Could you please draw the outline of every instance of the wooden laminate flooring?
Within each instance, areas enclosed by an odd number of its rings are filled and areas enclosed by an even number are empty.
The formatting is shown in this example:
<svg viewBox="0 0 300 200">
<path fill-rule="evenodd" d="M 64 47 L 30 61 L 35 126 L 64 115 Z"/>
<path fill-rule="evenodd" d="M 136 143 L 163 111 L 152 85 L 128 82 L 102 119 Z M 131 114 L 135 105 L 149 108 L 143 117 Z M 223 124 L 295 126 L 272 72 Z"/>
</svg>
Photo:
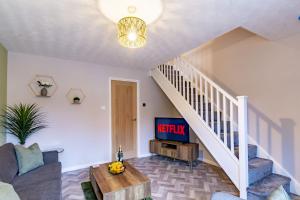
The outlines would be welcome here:
<svg viewBox="0 0 300 200">
<path fill-rule="evenodd" d="M 176 161 L 160 156 L 155 156 L 153 157 L 138 158 L 127 160 L 129 162 L 144 174 L 148 176 L 151 180 L 152 199 L 157 200 L 210 200 L 211 194 L 218 191 L 224 191 L 238 196 L 238 191 L 229 179 L 221 169 L 211 165 L 201 162 L 195 163 L 192 172 L 186 162 Z M 81 189 L 80 183 L 89 180 L 89 168 L 75 171 L 64 173 L 62 178 L 63 192 L 63 200 L 85 200 Z"/>
</svg>

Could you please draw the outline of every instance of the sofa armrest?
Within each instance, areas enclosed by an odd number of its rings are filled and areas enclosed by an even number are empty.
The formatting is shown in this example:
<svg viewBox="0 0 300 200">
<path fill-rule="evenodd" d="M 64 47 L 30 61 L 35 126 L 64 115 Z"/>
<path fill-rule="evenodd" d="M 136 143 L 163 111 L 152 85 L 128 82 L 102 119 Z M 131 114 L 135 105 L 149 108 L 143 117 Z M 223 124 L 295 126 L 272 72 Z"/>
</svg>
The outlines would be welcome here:
<svg viewBox="0 0 300 200">
<path fill-rule="evenodd" d="M 227 193 L 221 192 L 216 192 L 218 193 L 214 193 L 212 196 L 211 200 L 244 200 L 240 198 Z"/>
<path fill-rule="evenodd" d="M 46 152 L 43 152 L 43 156 L 44 164 L 57 163 L 58 161 L 58 152 L 56 151 L 50 151 Z"/>
</svg>

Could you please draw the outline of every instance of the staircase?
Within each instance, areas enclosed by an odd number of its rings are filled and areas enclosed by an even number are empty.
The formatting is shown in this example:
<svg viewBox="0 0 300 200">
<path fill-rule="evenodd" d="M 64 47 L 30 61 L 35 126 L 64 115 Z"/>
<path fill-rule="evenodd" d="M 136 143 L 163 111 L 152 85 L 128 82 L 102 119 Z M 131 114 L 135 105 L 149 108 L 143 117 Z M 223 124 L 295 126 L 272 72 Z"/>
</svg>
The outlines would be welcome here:
<svg viewBox="0 0 300 200">
<path fill-rule="evenodd" d="M 277 174 L 272 173 L 273 163 L 271 160 L 263 159 L 257 157 L 257 146 L 248 144 L 247 109 L 247 97 L 241 96 L 237 98 L 233 97 L 198 70 L 188 63 L 181 59 L 177 58 L 171 62 L 161 65 L 151 71 L 151 75 L 177 109 L 186 120 L 197 135 L 235 185 L 240 191 L 240 197 L 244 199 L 255 200 L 264 200 L 273 191 L 281 185 L 289 192 L 291 179 Z"/>
</svg>

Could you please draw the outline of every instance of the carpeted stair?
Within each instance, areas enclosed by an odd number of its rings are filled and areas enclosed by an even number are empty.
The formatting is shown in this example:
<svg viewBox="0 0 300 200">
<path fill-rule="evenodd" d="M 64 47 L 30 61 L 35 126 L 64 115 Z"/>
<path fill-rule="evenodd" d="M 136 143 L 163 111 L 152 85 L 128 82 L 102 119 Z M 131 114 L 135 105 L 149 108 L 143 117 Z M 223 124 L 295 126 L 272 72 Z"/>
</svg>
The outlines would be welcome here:
<svg viewBox="0 0 300 200">
<path fill-rule="evenodd" d="M 257 146 L 249 144 L 248 146 L 249 172 L 249 181 L 248 196 L 248 200 L 265 200 L 269 195 L 281 185 L 284 187 L 287 192 L 290 192 L 290 183 L 291 179 L 277 174 L 272 173 L 273 167 L 273 162 L 270 160 L 257 157 Z M 238 132 L 234 132 L 234 143 L 235 155 L 239 158 Z M 224 129 L 225 131 L 224 122 L 222 116 L 222 112 L 220 112 L 220 135 L 222 140 L 224 140 Z M 214 116 L 213 129 L 217 135 L 217 118 L 218 116 L 216 111 L 214 111 Z M 211 118 L 211 107 L 209 104 L 208 111 L 208 116 L 209 126 L 212 127 Z M 203 118 L 206 122 L 206 106 L 203 105 Z M 228 143 L 227 144 L 229 148 L 231 147 L 230 140 L 230 136 L 231 135 L 227 134 L 227 139 Z M 230 133 L 230 123 L 231 122 L 227 121 L 227 133 Z M 291 195 L 294 199 L 299 198 L 294 195 Z M 199 111 L 200 116 L 201 114 L 201 109 L 198 105 Z M 200 95 L 198 95 L 198 99 L 201 99 Z"/>
<path fill-rule="evenodd" d="M 248 199 L 251 200 L 264 200 L 275 190 L 276 190 L 281 184 L 289 194 L 290 191 L 290 185 L 291 179 L 287 177 L 272 173 L 273 167 L 273 163 L 271 160 L 259 158 L 257 156 L 257 146 L 249 144 L 248 147 L 249 171 L 249 176 Z M 179 87 L 183 87 L 186 90 L 193 91 L 194 96 L 187 96 L 187 92 L 182 91 L 181 94 L 189 103 L 192 106 L 196 109 L 196 103 L 198 103 L 198 114 L 202 116 L 202 118 L 206 123 L 208 117 L 208 125 L 213 128 L 214 131 L 217 135 L 217 129 L 218 115 L 217 111 L 213 111 L 213 122 L 211 122 L 212 115 L 211 114 L 211 110 L 213 107 L 210 102 L 208 102 L 208 106 L 205 105 L 205 101 L 210 101 L 204 97 L 206 96 L 195 95 L 197 90 L 193 87 L 191 87 L 191 82 L 186 81 Z M 227 135 L 227 144 L 229 148 L 231 147 L 230 140 L 230 134 L 224 134 L 225 127 L 222 112 L 219 113 L 220 131 L 220 135 L 222 140 L 224 141 L 224 135 Z M 239 158 L 238 139 L 238 132 L 234 132 L 234 143 L 235 155 Z M 172 65 L 169 72 L 177 74 L 177 80 L 185 80 L 180 75 L 179 71 L 173 71 Z M 226 120 L 227 131 L 225 132 L 230 133 L 230 122 Z M 292 199 L 300 199 L 298 196 L 291 194 Z M 169 80 L 173 85 L 175 80 L 171 78 Z M 200 103 L 200 99 L 203 104 L 201 107 Z M 208 112 L 208 116 L 206 116 L 206 112 Z"/>
<path fill-rule="evenodd" d="M 272 173 L 273 167 L 273 162 L 270 160 L 257 157 L 257 146 L 249 144 L 248 146 L 249 172 L 248 200 L 265 200 L 270 194 L 272 192 L 277 189 L 281 184 L 289 194 L 290 191 L 290 183 L 291 179 L 287 177 Z M 211 128 L 213 123 L 213 129 L 217 135 L 217 121 L 218 115 L 216 111 L 214 111 L 214 116 L 213 114 L 214 120 L 212 124 L 211 119 L 211 106 L 209 102 L 208 111 L 208 119 L 209 123 L 208 124 Z M 238 132 L 234 132 L 234 143 L 235 155 L 239 158 Z M 219 118 L 220 126 L 220 135 L 222 140 L 224 141 L 224 129 L 225 131 L 224 122 L 222 116 L 222 112 L 220 112 L 220 120 Z M 198 113 L 201 115 L 203 111 L 203 118 L 206 122 L 206 106 L 202 106 L 203 110 L 201 113 L 201 107 L 199 104 L 198 109 L 199 107 Z M 230 140 L 230 134 L 227 134 L 227 139 L 228 143 L 227 144 L 229 148 L 231 147 Z M 230 133 L 230 123 L 231 122 L 227 121 L 227 133 Z M 291 194 L 292 199 L 299 199 L 296 195 Z M 201 99 L 200 95 L 198 95 L 198 99 Z"/>
</svg>

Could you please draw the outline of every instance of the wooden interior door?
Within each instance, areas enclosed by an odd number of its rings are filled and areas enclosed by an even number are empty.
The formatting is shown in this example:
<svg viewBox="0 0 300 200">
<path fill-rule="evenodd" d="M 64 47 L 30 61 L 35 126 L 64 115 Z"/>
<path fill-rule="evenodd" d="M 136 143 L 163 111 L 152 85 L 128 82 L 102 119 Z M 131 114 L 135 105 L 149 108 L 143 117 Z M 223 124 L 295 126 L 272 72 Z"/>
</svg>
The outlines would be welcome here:
<svg viewBox="0 0 300 200">
<path fill-rule="evenodd" d="M 122 81 L 112 80 L 111 83 L 111 91 L 112 119 L 112 159 L 115 160 L 117 151 L 120 145 L 124 153 L 124 159 L 132 158 L 137 156 L 137 83 L 135 82 Z"/>
</svg>

